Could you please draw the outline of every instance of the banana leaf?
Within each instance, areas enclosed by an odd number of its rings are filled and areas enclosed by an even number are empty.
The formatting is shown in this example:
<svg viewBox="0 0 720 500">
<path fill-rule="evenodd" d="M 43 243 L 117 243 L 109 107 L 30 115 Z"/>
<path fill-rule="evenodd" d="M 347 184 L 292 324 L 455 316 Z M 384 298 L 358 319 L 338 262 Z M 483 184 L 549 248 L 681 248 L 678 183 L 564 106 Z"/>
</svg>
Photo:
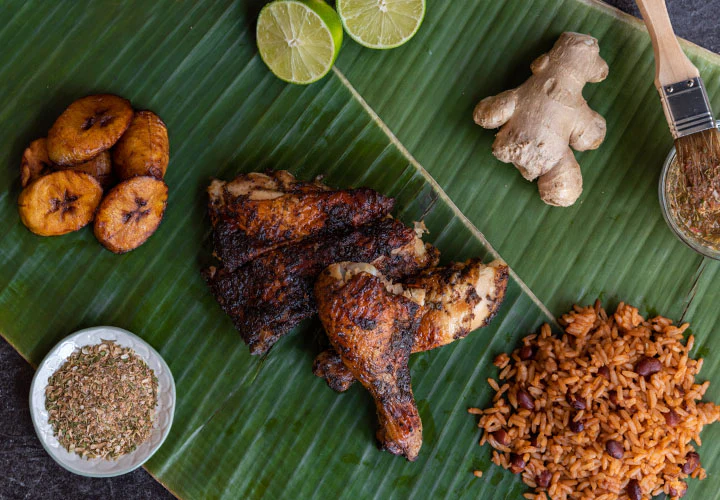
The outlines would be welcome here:
<svg viewBox="0 0 720 500">
<path fill-rule="evenodd" d="M 712 379 L 719 375 L 716 295 L 719 266 L 687 250 L 664 225 L 656 195 L 661 162 L 672 144 L 652 82 L 653 64 L 649 38 L 638 22 L 590 0 L 429 0 L 425 23 L 411 43 L 391 51 L 372 51 L 347 40 L 334 70 L 326 79 L 305 88 L 284 84 L 267 72 L 254 47 L 254 21 L 264 1 L 11 1 L 3 3 L 0 111 L 0 159 L 5 166 L 0 181 L 0 333 L 33 365 L 63 336 L 84 327 L 107 323 L 131 330 L 150 342 L 169 363 L 177 384 L 178 405 L 171 435 L 145 468 L 180 498 L 296 498 L 327 496 L 347 498 L 519 498 L 526 489 L 517 477 L 491 464 L 489 450 L 477 447 L 479 432 L 466 408 L 488 404 L 492 392 L 484 380 L 496 374 L 491 358 L 575 303 L 590 303 L 600 296 L 610 308 L 624 299 L 645 312 L 691 321 L 698 355 L 707 357 L 702 376 Z M 424 425 L 424 443 L 418 462 L 410 463 L 375 449 L 373 401 L 359 385 L 338 396 L 310 373 L 311 361 L 326 343 L 318 320 L 306 321 L 263 358 L 253 358 L 206 288 L 199 271 L 211 261 L 205 189 L 210 180 L 269 168 L 284 168 L 305 179 L 322 173 L 331 186 L 369 186 L 397 198 L 396 215 L 407 223 L 424 219 L 446 262 L 477 255 L 504 258 L 514 270 L 506 301 L 495 322 L 458 343 L 411 358 L 412 383 Z M 26 231 L 17 214 L 20 155 L 30 141 L 45 134 L 53 121 L 74 98 L 98 92 L 113 92 L 159 114 L 169 126 L 171 147 L 169 210 L 158 232 L 141 248 L 119 257 L 103 250 L 88 229 L 59 238 L 40 238 Z M 529 63 L 567 30 L 590 33 L 600 39 L 601 53 L 611 66 L 608 81 L 585 88 L 591 106 L 607 118 L 609 135 L 600 150 L 579 154 L 586 191 L 574 207 L 560 210 L 542 204 L 533 185 L 489 154 L 493 134 L 472 124 L 472 108 L 479 99 L 520 83 L 529 75 Z M 689 495 L 714 497 L 720 488 L 720 427 L 706 429 L 700 454 L 710 476 L 703 482 L 691 481 Z M 720 57 L 688 44 L 685 49 L 700 68 L 716 109 L 720 108 Z M 720 400 L 720 389 L 712 384 L 707 397 Z M 474 468 L 486 471 L 480 480 L 471 475 Z"/>
</svg>

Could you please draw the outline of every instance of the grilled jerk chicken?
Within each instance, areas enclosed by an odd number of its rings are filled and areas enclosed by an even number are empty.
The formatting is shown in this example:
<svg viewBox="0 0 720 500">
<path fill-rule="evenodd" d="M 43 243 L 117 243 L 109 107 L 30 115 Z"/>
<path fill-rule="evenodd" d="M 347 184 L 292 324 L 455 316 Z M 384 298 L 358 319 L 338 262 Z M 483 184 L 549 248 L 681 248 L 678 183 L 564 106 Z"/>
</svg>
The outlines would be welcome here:
<svg viewBox="0 0 720 500">
<path fill-rule="evenodd" d="M 223 262 L 224 267 L 234 269 L 267 251 L 285 244 L 353 228 L 382 218 L 391 212 L 394 200 L 367 188 L 335 190 L 324 185 L 317 180 L 313 182 L 302 182 L 286 171 L 272 171 L 267 174 L 255 173 L 243 174 L 229 182 L 214 180 L 208 188 L 210 198 L 209 211 L 212 225 L 215 255 Z"/>
<path fill-rule="evenodd" d="M 366 264 L 332 264 L 320 274 L 315 286 L 320 318 L 331 343 L 341 357 L 344 364 L 371 394 L 375 401 L 379 422 L 377 438 L 383 449 L 412 461 L 417 458 L 422 442 L 422 425 L 412 391 L 408 363 L 414 340 L 424 309 L 418 303 L 403 295 L 397 295 L 374 267 Z"/>
<path fill-rule="evenodd" d="M 425 312 L 415 336 L 412 352 L 421 352 L 445 345 L 464 337 L 471 331 L 486 326 L 496 314 L 504 298 L 508 279 L 508 266 L 500 261 L 495 261 L 486 266 L 478 259 L 471 259 L 464 263 L 455 263 L 446 267 L 429 268 L 404 282 L 406 290 L 421 299 L 425 307 Z M 355 380 L 352 374 L 343 363 L 338 353 L 331 348 L 317 356 L 313 366 L 313 373 L 324 379 L 333 390 L 340 392 L 347 390 Z"/>
<path fill-rule="evenodd" d="M 411 275 L 438 262 L 438 250 L 422 242 L 415 231 L 389 216 L 379 221 L 345 232 L 290 244 L 270 250 L 235 270 L 213 267 L 206 271 L 205 277 L 213 293 L 225 312 L 229 315 L 253 354 L 263 354 L 278 340 L 301 321 L 318 312 L 313 293 L 313 286 L 319 273 L 332 263 L 349 260 L 373 263 L 381 272 L 393 279 Z"/>
</svg>

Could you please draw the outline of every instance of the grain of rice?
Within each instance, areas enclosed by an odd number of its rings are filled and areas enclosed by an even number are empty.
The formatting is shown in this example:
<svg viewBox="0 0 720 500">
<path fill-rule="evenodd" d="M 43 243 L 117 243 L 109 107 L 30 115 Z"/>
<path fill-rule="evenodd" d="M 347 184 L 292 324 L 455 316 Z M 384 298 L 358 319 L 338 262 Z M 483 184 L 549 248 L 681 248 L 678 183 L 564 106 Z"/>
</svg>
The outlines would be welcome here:
<svg viewBox="0 0 720 500">
<path fill-rule="evenodd" d="M 700 432 L 704 426 L 720 419 L 720 407 L 712 403 L 699 401 L 708 389 L 709 381 L 696 384 L 695 379 L 703 364 L 703 359 L 693 360 L 689 354 L 696 341 L 691 334 L 683 346 L 683 334 L 690 326 L 686 323 L 676 327 L 667 317 L 644 319 L 634 307 L 621 303 L 611 316 L 597 303 L 592 307 L 576 307 L 560 319 L 565 331 L 561 337 L 553 336 L 549 325 L 543 325 L 538 333 L 524 338 L 518 350 L 495 358 L 503 384 L 488 380 L 495 393 L 492 408 L 485 410 L 470 408 L 470 413 L 480 415 L 478 426 L 485 430 L 479 444 L 487 442 L 493 447 L 492 462 L 507 469 L 511 468 L 511 453 L 526 461 L 521 477 L 535 492 L 522 495 L 529 500 L 601 499 L 611 500 L 628 498 L 628 484 L 635 479 L 644 497 L 661 494 L 685 494 L 687 477 L 702 479 L 708 474 L 700 465 L 689 475 L 681 471 L 688 455 L 696 450 L 691 441 L 701 446 Z M 637 363 L 645 357 L 658 359 L 660 370 L 644 378 L 635 371 Z M 607 440 L 615 440 L 623 446 L 622 458 L 611 458 L 605 448 Z M 531 411 L 518 405 L 517 394 L 521 389 L 534 398 L 535 406 Z M 505 446 L 492 438 L 491 433 L 504 428 L 509 438 Z M 539 487 L 538 475 L 549 472 L 552 478 L 546 488 Z M 667 425 L 666 416 L 672 410 L 679 419 L 678 425 Z M 533 357 L 523 360 L 520 351 L 523 346 L 532 347 Z M 573 433 L 567 426 L 573 422 L 582 422 L 584 429 Z M 583 401 L 585 409 L 571 407 Z"/>
</svg>

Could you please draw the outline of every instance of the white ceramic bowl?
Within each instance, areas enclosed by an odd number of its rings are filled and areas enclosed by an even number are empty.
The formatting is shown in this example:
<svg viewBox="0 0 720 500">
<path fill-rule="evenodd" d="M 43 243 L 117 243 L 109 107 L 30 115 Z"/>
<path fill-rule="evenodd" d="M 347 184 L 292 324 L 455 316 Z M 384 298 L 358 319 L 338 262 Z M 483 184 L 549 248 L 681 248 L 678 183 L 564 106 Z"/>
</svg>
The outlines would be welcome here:
<svg viewBox="0 0 720 500">
<path fill-rule="evenodd" d="M 36 432 L 43 446 L 53 459 L 66 469 L 77 474 L 90 477 L 109 477 L 125 474 L 139 467 L 149 459 L 166 439 L 172 424 L 176 397 L 174 381 L 169 368 L 160 355 L 147 342 L 127 331 L 116 327 L 99 326 L 78 331 L 59 342 L 48 354 L 39 366 L 32 382 L 30 394 L 30 407 L 32 419 Z M 122 346 L 132 348 L 148 365 L 154 372 L 158 380 L 158 400 L 155 423 L 149 438 L 134 451 L 115 460 L 99 459 L 83 459 L 79 455 L 67 451 L 58 441 L 48 420 L 48 415 L 45 405 L 45 391 L 50 377 L 76 349 L 84 346 L 98 344 L 106 340 L 112 340 Z"/>
</svg>

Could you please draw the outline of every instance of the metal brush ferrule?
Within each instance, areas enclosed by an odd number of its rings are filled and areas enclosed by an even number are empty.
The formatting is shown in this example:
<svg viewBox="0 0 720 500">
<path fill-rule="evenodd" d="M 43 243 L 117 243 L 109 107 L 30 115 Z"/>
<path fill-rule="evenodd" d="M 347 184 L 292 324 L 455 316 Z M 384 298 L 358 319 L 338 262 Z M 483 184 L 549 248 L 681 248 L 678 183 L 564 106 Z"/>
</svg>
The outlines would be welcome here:
<svg viewBox="0 0 720 500">
<path fill-rule="evenodd" d="M 682 137 L 706 130 L 715 128 L 715 123 L 710 104 L 702 79 L 699 77 L 664 86 L 660 90 L 661 99 L 668 123 L 674 139 Z"/>
</svg>

